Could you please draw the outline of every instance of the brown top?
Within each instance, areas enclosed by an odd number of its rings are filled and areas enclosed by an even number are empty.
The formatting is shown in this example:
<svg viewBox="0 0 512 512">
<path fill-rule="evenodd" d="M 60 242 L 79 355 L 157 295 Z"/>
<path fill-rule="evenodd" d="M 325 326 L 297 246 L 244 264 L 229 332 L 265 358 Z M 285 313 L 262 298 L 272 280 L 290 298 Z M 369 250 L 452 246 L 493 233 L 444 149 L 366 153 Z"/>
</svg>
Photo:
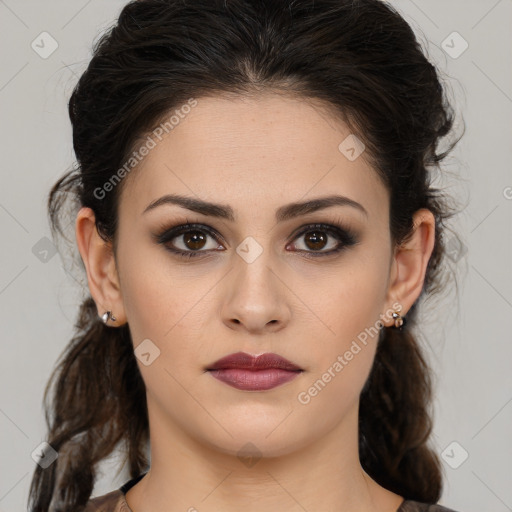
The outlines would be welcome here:
<svg viewBox="0 0 512 512">
<path fill-rule="evenodd" d="M 127 503 L 125 497 L 125 493 L 141 479 L 146 473 L 132 479 L 116 490 L 104 495 L 90 499 L 87 504 L 84 512 L 132 512 Z M 457 512 L 453 510 L 437 504 L 428 504 L 410 500 L 404 500 L 396 512 Z"/>
</svg>

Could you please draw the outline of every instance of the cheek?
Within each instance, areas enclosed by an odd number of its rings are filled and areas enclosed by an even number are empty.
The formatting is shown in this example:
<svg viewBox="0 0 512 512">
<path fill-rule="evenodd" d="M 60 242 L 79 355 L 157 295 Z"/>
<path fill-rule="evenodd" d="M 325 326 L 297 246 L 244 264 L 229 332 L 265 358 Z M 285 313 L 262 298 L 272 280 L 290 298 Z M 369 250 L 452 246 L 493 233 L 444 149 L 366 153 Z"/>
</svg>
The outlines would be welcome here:
<svg viewBox="0 0 512 512">
<path fill-rule="evenodd" d="M 119 261 L 123 301 L 133 341 L 135 347 L 143 340 L 149 338 L 161 349 L 166 337 L 171 336 L 173 325 L 185 314 L 184 310 L 185 306 L 176 291 L 170 271 L 170 265 L 162 261 L 160 251 L 146 247 L 141 244 L 132 243 L 129 248 L 123 250 Z"/>
<path fill-rule="evenodd" d="M 134 348 L 138 347 L 141 342 L 148 339 L 157 347 L 159 354 L 153 366 L 138 365 L 145 380 L 154 378 L 155 368 L 166 369 L 177 375 L 187 371 L 201 374 L 203 361 L 199 361 L 197 355 L 201 351 L 204 335 L 208 328 L 205 324 L 205 320 L 208 316 L 206 310 L 209 306 L 208 291 L 212 284 L 205 278 L 194 277 L 193 271 L 170 262 L 164 251 L 132 245 L 135 249 L 125 252 L 120 264 L 121 275 L 126 277 L 122 281 L 123 300 Z"/>
<path fill-rule="evenodd" d="M 318 402 L 334 400 L 341 407 L 356 400 L 368 376 L 372 365 L 379 336 L 379 320 L 384 311 L 387 286 L 386 258 L 364 258 L 359 255 L 345 265 L 343 270 L 324 278 L 316 280 L 316 294 L 309 293 L 308 304 L 314 304 L 311 308 L 318 318 L 310 321 L 303 327 L 311 334 L 305 339 L 315 339 L 314 357 L 309 357 L 311 377 L 308 381 L 308 385 L 317 381 L 322 397 Z M 312 397 L 316 391 L 312 390 Z M 317 332 L 315 336 L 313 330 Z"/>
<path fill-rule="evenodd" d="M 387 291 L 388 277 L 385 257 L 379 258 L 365 258 L 358 254 L 354 254 L 351 259 L 346 261 L 343 267 L 328 275 L 320 276 L 315 281 L 315 293 L 308 285 L 308 304 L 312 304 L 311 308 L 322 322 L 324 337 L 328 346 L 335 346 L 340 350 L 361 332 L 376 324 L 384 310 Z M 314 324 L 318 327 L 318 319 Z"/>
<path fill-rule="evenodd" d="M 200 332 L 195 330 L 200 312 L 200 303 L 194 307 L 200 298 L 196 292 L 178 293 L 177 290 L 187 290 L 186 283 L 171 271 L 171 266 L 160 261 L 151 263 L 150 254 L 132 253 L 125 259 L 123 289 L 123 299 L 131 336 L 137 359 L 137 364 L 149 396 L 164 409 L 170 411 L 181 411 L 185 402 L 191 410 L 190 414 L 197 414 L 194 404 L 187 401 L 187 394 L 183 392 L 183 384 L 188 390 L 193 388 L 188 382 L 192 375 L 196 380 L 201 374 L 201 366 L 195 354 L 199 351 L 198 342 Z M 143 357 L 149 352 L 149 357 Z"/>
</svg>

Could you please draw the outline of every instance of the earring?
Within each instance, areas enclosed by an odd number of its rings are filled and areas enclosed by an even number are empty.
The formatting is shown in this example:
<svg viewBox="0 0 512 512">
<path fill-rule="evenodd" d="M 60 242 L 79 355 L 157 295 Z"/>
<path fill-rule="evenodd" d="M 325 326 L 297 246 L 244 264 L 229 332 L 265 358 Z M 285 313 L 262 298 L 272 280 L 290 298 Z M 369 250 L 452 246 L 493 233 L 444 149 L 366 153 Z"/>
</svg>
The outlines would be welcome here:
<svg viewBox="0 0 512 512">
<path fill-rule="evenodd" d="M 114 323 L 116 320 L 111 311 L 106 311 L 102 316 L 102 320 L 104 324 L 107 324 L 109 317 Z"/>
<path fill-rule="evenodd" d="M 405 324 L 405 318 L 404 318 L 399 314 L 400 313 L 396 311 L 392 313 L 392 317 L 394 320 L 394 327 L 400 330 L 402 330 L 402 328 Z"/>
</svg>

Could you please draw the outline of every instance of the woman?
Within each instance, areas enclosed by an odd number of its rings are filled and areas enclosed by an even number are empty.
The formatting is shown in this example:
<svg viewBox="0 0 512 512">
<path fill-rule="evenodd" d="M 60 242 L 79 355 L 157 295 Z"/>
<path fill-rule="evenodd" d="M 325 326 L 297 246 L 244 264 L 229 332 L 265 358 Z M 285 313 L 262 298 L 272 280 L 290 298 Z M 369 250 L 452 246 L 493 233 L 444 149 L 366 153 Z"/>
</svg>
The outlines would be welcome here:
<svg viewBox="0 0 512 512">
<path fill-rule="evenodd" d="M 64 233 L 59 218 L 67 197 L 77 197 L 76 241 L 87 276 L 90 295 L 82 304 L 74 336 L 55 371 L 47 440 L 58 456 L 54 463 L 35 472 L 30 493 L 32 511 L 70 511 L 86 505 L 87 511 L 340 511 L 449 511 L 437 503 L 442 492 L 442 470 L 437 454 L 429 447 L 431 374 L 413 334 L 419 298 L 437 288 L 443 267 L 443 227 L 449 212 L 442 194 L 431 186 L 432 174 L 457 141 L 440 153 L 438 143 L 452 131 L 453 115 L 433 65 L 426 59 L 408 23 L 390 6 L 378 0 L 229 0 L 138 0 L 125 5 L 115 26 L 99 42 L 68 103 L 78 167 L 61 178 L 50 192 L 49 211 L 55 233 Z M 126 453 L 131 479 L 119 489 L 92 499 L 97 464 L 119 447 Z"/>
</svg>

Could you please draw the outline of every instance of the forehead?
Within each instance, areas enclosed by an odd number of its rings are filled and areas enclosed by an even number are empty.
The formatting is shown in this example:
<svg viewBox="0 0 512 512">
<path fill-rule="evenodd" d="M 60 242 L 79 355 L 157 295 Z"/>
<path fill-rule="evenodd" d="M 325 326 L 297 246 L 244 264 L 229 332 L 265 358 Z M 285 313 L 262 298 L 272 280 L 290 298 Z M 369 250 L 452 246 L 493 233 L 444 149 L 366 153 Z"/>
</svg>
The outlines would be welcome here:
<svg viewBox="0 0 512 512">
<path fill-rule="evenodd" d="M 364 151 L 357 159 L 349 159 L 343 151 L 353 135 L 347 125 L 329 113 L 324 105 L 300 98 L 275 94 L 261 94 L 253 97 L 200 97 L 193 108 L 187 109 L 171 130 L 148 133 L 153 146 L 125 179 L 120 209 L 131 215 L 140 215 L 150 202 L 167 193 L 178 193 L 216 202 L 229 203 L 242 214 L 257 206 L 260 210 L 267 205 L 274 209 L 285 203 L 336 193 L 342 194 L 360 202 L 385 204 L 386 192 L 376 173 L 366 161 Z"/>
</svg>

